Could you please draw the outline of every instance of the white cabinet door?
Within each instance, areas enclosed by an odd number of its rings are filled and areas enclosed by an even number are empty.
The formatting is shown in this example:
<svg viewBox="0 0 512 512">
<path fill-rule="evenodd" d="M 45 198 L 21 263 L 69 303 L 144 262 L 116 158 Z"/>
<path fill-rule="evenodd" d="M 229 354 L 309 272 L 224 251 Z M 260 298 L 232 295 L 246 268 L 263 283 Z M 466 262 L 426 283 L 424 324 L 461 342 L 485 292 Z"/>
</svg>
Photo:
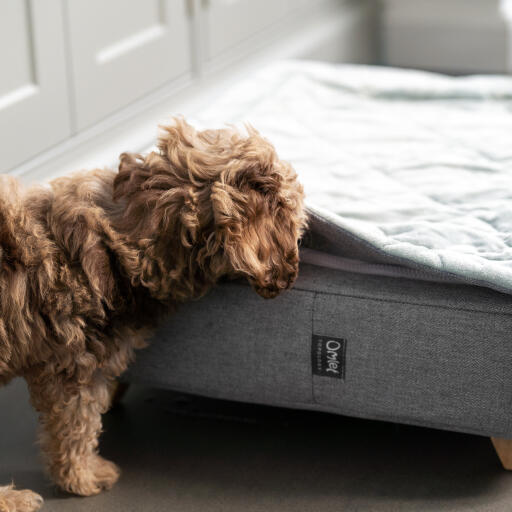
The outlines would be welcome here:
<svg viewBox="0 0 512 512">
<path fill-rule="evenodd" d="M 189 18 L 185 0 L 73 0 L 66 3 L 71 47 L 72 77 L 76 111 L 76 124 L 79 131 L 190 69 Z"/>
<path fill-rule="evenodd" d="M 211 60 L 227 51 L 232 49 L 245 40 L 250 38 L 286 16 L 290 9 L 289 0 L 203 0 L 203 23 L 204 30 L 203 39 L 203 52 L 206 60 Z"/>
<path fill-rule="evenodd" d="M 7 172 L 13 167 L 68 136 L 70 132 L 68 104 L 66 85 L 62 14 L 60 0 L 0 0 L 0 172 Z"/>
</svg>

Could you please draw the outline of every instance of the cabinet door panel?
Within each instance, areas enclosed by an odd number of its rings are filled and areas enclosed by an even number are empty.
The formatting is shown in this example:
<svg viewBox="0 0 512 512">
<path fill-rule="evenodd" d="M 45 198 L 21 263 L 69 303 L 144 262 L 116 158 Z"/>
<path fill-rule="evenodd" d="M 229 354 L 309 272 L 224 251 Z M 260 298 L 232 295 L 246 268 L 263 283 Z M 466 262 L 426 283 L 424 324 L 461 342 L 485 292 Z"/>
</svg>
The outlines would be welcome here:
<svg viewBox="0 0 512 512">
<path fill-rule="evenodd" d="M 79 0 L 67 3 L 77 127 L 84 128 L 190 69 L 189 23 L 185 0 Z"/>
<path fill-rule="evenodd" d="M 7 172 L 12 168 L 68 136 L 70 131 L 64 51 L 63 24 L 59 0 L 1 0 L 0 8 L 0 172 Z"/>
</svg>

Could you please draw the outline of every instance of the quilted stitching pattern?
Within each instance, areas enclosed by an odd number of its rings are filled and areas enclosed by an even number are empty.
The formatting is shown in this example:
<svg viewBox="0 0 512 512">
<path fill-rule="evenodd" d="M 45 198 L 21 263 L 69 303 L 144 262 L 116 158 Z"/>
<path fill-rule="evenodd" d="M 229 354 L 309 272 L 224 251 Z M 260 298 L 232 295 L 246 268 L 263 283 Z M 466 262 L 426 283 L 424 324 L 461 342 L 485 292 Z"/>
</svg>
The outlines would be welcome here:
<svg viewBox="0 0 512 512">
<path fill-rule="evenodd" d="M 466 278 L 499 290 L 512 293 L 512 78 L 499 76 L 455 78 L 424 72 L 362 66 L 339 66 L 308 62 L 286 62 L 273 65 L 235 87 L 197 116 L 196 124 L 207 126 L 248 121 L 274 142 L 281 157 L 292 162 L 305 186 L 308 205 L 329 221 L 347 230 L 389 255 Z"/>
</svg>

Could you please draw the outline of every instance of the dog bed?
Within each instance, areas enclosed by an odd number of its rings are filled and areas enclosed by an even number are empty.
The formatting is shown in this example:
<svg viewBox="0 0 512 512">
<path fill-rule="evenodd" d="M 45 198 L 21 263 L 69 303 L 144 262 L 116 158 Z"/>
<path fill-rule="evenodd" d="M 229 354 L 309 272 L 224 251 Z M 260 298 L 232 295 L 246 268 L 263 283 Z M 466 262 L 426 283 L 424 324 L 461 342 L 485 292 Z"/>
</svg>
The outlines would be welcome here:
<svg viewBox="0 0 512 512">
<path fill-rule="evenodd" d="M 249 121 L 276 145 L 279 155 L 293 164 L 305 186 L 311 223 L 301 251 L 300 275 L 294 289 L 271 301 L 262 300 L 243 282 L 223 283 L 201 300 L 184 305 L 159 328 L 148 350 L 141 352 L 128 378 L 178 390 L 219 398 L 325 411 L 502 437 L 512 437 L 512 383 L 508 373 L 512 362 L 512 143 L 512 78 L 498 76 L 455 78 L 423 72 L 363 66 L 338 66 L 308 62 L 289 62 L 273 65 L 238 85 L 196 116 L 196 125 L 214 127 L 224 123 Z"/>
</svg>

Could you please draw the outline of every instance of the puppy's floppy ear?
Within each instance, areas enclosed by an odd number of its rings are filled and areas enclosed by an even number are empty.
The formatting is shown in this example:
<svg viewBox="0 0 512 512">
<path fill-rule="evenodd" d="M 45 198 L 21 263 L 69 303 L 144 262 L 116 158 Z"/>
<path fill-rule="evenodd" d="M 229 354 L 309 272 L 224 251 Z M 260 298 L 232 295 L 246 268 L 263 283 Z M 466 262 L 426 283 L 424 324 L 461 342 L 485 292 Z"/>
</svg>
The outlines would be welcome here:
<svg viewBox="0 0 512 512">
<path fill-rule="evenodd" d="M 241 222 L 241 216 L 243 212 L 244 202 L 244 198 L 242 194 L 233 187 L 223 182 L 216 182 L 212 184 L 211 193 L 211 199 L 213 215 L 215 224 L 218 229 L 223 232 L 228 231 L 232 234 L 238 234 L 242 227 Z"/>
<path fill-rule="evenodd" d="M 298 240 L 304 225 L 303 202 L 303 191 L 290 165 L 278 159 L 274 147 L 249 126 L 248 137 L 233 136 L 228 151 L 230 158 L 221 174 L 219 180 L 212 185 L 211 201 L 217 233 L 232 269 L 246 276 L 257 292 L 264 297 L 273 297 L 293 283 L 298 271 Z"/>
<path fill-rule="evenodd" d="M 298 240 L 301 228 L 300 209 L 295 209 L 295 205 L 285 200 L 280 191 L 279 179 L 272 177 L 272 173 L 255 173 L 246 170 L 242 175 L 242 189 L 222 182 L 213 184 L 211 199 L 217 234 L 233 270 L 246 276 L 256 291 L 265 298 L 275 297 L 279 292 L 289 287 L 295 279 L 298 271 Z"/>
</svg>

